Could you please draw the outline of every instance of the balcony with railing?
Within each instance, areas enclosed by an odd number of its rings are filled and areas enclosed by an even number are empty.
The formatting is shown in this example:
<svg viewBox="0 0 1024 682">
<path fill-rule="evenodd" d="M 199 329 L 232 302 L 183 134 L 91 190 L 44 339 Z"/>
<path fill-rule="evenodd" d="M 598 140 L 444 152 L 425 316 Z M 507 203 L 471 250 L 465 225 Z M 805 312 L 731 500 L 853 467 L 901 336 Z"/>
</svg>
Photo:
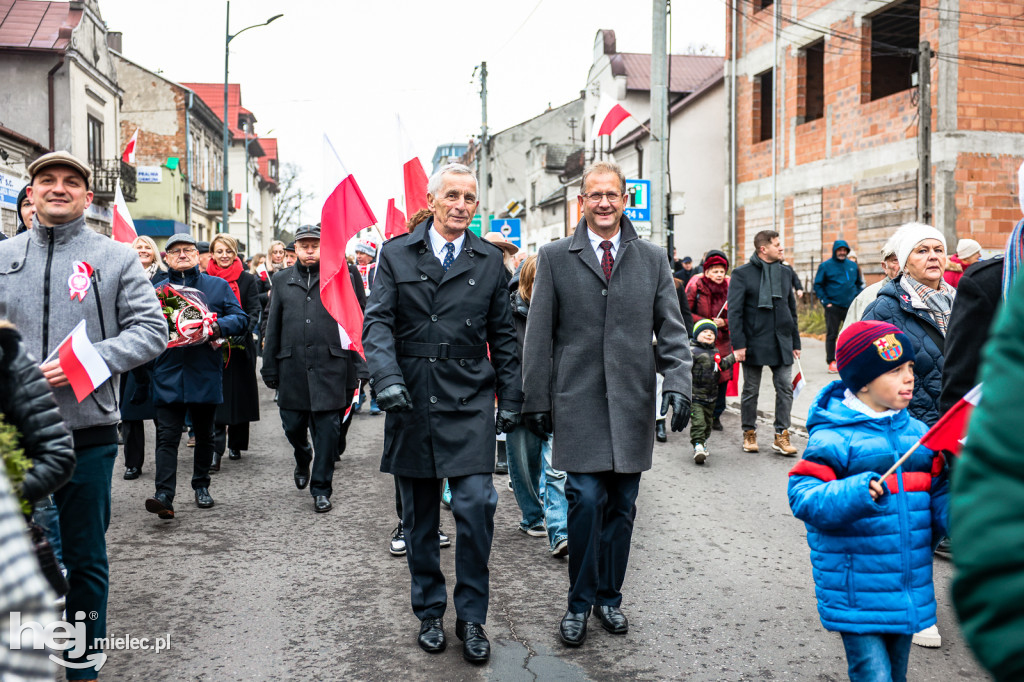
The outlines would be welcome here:
<svg viewBox="0 0 1024 682">
<path fill-rule="evenodd" d="M 113 201 L 118 180 L 120 180 L 122 192 L 127 202 L 134 202 L 136 198 L 136 168 L 119 159 L 96 162 L 92 163 L 92 188 L 96 198 L 105 201 Z"/>
<path fill-rule="evenodd" d="M 208 211 L 223 211 L 224 203 L 224 197 L 225 193 L 221 190 L 207 190 L 206 195 L 206 207 Z M 236 210 L 231 200 L 231 193 L 227 193 L 228 201 L 228 207 L 230 214 Z"/>
</svg>

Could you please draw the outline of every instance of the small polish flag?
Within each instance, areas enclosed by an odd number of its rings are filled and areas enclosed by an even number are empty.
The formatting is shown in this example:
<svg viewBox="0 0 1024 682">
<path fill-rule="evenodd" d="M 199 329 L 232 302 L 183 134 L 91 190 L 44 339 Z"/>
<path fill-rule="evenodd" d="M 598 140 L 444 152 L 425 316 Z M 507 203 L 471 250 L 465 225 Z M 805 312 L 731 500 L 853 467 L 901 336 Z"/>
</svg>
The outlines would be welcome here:
<svg viewBox="0 0 1024 682">
<path fill-rule="evenodd" d="M 793 396 L 793 400 L 795 400 L 806 385 L 806 381 L 802 372 L 802 366 L 797 362 L 797 373 L 792 382 Z"/>
<path fill-rule="evenodd" d="M 138 127 L 129 141 L 122 155 L 122 160 L 126 163 L 131 164 L 135 164 L 136 160 L 136 152 L 137 140 L 139 132 Z"/>
<path fill-rule="evenodd" d="M 119 180 L 116 185 L 115 200 L 113 208 L 112 229 L 112 238 L 116 241 L 131 244 L 138 236 L 133 220 L 129 214 Z"/>
<path fill-rule="evenodd" d="M 982 396 L 982 385 L 980 384 L 970 390 L 965 396 L 946 412 L 926 434 L 921 439 L 920 443 L 933 451 L 946 450 L 959 454 L 964 444 L 971 414 L 975 406 L 979 403 Z"/>
<path fill-rule="evenodd" d="M 388 199 L 385 226 L 385 237 L 389 239 L 408 232 L 406 225 L 406 217 L 395 205 L 395 199 Z"/>
<path fill-rule="evenodd" d="M 256 269 L 259 276 L 261 280 L 266 282 L 269 281 L 269 273 L 265 264 L 261 263 Z"/>
<path fill-rule="evenodd" d="M 597 112 L 594 119 L 597 129 L 596 136 L 609 135 L 627 118 L 629 118 L 632 114 L 610 97 L 602 93 L 599 100 Z"/>
<path fill-rule="evenodd" d="M 59 364 L 70 384 L 78 401 L 81 402 L 105 381 L 111 377 L 111 373 L 107 365 L 89 340 L 86 328 L 86 321 L 83 319 L 60 345 L 57 351 Z"/>
</svg>

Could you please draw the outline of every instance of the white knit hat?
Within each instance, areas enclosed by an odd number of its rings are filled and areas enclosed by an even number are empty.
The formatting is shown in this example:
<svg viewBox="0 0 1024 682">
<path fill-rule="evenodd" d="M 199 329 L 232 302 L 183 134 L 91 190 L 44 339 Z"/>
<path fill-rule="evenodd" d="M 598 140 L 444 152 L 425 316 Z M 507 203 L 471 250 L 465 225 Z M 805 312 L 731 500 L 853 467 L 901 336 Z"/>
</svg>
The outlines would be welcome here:
<svg viewBox="0 0 1024 682">
<path fill-rule="evenodd" d="M 946 247 L 946 241 L 944 235 L 934 227 L 920 223 L 909 223 L 900 227 L 896 236 L 898 237 L 897 256 L 901 270 L 905 269 L 908 257 L 916 246 L 926 239 L 935 239 L 941 242 L 944 251 Z"/>
<path fill-rule="evenodd" d="M 981 251 L 981 244 L 975 240 L 966 238 L 964 239 L 960 239 L 957 245 L 956 253 L 959 258 L 965 259 Z"/>
</svg>

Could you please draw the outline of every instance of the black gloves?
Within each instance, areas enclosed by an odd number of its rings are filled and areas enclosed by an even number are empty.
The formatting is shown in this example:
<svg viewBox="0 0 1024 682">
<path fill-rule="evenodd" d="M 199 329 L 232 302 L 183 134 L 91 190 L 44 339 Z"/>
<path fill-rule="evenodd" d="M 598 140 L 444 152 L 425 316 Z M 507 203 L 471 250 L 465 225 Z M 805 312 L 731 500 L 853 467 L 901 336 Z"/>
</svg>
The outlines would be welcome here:
<svg viewBox="0 0 1024 682">
<path fill-rule="evenodd" d="M 511 433 L 520 422 L 520 413 L 512 410 L 499 410 L 496 417 L 496 434 L 507 433 Z"/>
<path fill-rule="evenodd" d="M 548 440 L 549 436 L 553 431 L 552 417 L 550 412 L 538 412 L 534 413 L 527 413 L 523 415 L 523 422 L 530 431 L 539 438 L 544 441 Z"/>
<path fill-rule="evenodd" d="M 214 321 L 210 323 L 211 336 L 210 337 L 213 341 L 221 337 L 221 328 L 218 322 Z"/>
<path fill-rule="evenodd" d="M 278 389 L 279 385 L 279 380 L 276 378 L 270 378 L 264 377 L 263 380 L 265 385 L 270 389 L 274 389 L 274 390 Z"/>
<path fill-rule="evenodd" d="M 671 430 L 674 432 L 679 432 L 684 430 L 688 424 L 691 416 L 691 400 L 679 392 L 671 391 L 663 391 L 663 397 L 660 411 L 660 415 L 664 417 L 668 414 L 669 407 L 671 406 L 673 413 L 671 424 Z"/>
<path fill-rule="evenodd" d="M 400 383 L 396 383 L 389 386 L 377 393 L 377 404 L 380 409 L 387 412 L 403 412 L 412 410 L 413 407 L 411 397 L 405 385 Z"/>
</svg>

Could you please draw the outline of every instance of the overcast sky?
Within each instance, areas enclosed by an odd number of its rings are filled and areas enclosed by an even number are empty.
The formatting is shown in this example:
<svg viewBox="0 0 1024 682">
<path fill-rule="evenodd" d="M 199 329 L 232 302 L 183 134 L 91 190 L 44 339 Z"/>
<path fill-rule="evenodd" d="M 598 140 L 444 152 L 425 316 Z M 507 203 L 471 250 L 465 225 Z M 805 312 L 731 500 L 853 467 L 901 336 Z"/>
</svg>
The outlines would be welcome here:
<svg viewBox="0 0 1024 682">
<path fill-rule="evenodd" d="M 438 2 L 403 0 L 236 0 L 231 3 L 231 33 L 280 13 L 285 16 L 268 26 L 247 31 L 231 42 L 230 80 L 241 84 L 243 105 L 255 113 L 257 134 L 279 138 L 280 162 L 300 165 L 305 186 L 321 198 L 303 211 L 303 222 L 317 222 L 324 193 L 340 180 L 341 171 L 322 144 L 328 134 L 347 170 L 355 175 L 378 219 L 383 222 L 387 199 L 402 193 L 401 164 L 414 152 L 420 156 L 428 173 L 435 146 L 447 142 L 464 142 L 480 131 L 481 113 L 478 82 L 472 79 L 475 65 L 488 61 L 488 126 L 494 133 L 578 97 L 592 60 L 594 38 L 598 29 L 614 29 L 621 52 L 650 52 L 652 2 L 637 0 L 570 2 L 563 0 L 449 0 Z M 125 56 L 176 81 L 223 82 L 225 2 L 221 0 L 176 0 L 172 3 L 141 2 L 137 0 L 99 0 L 101 12 L 111 31 L 122 31 Z M 682 53 L 690 46 L 709 45 L 716 54 L 725 54 L 725 0 L 676 0 L 672 5 L 671 52 Z M 408 133 L 408 143 L 400 139 L 397 116 Z"/>
</svg>

